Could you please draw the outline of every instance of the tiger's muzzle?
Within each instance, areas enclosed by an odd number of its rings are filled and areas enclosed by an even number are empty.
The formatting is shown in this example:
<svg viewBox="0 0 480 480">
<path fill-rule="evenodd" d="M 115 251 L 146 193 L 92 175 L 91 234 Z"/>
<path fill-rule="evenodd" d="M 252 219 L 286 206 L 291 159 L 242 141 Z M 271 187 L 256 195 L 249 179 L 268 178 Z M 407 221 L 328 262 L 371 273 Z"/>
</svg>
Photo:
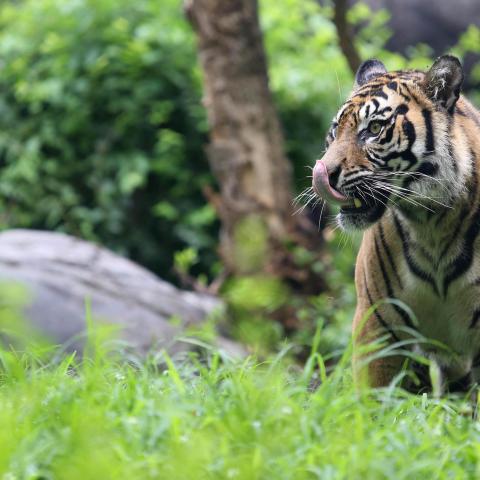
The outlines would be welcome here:
<svg viewBox="0 0 480 480">
<path fill-rule="evenodd" d="M 327 166 L 323 159 L 318 159 L 313 170 L 313 174 L 312 187 L 316 194 L 328 203 L 340 206 L 340 210 L 338 218 L 341 225 L 346 229 L 350 228 L 361 229 L 366 228 L 380 218 L 384 212 L 386 207 L 386 202 L 379 203 L 367 195 L 363 194 L 358 197 L 351 195 L 347 196 L 332 186 L 331 177 L 336 175 L 329 172 Z"/>
<path fill-rule="evenodd" d="M 313 170 L 313 183 L 312 185 L 315 192 L 318 196 L 329 202 L 347 206 L 352 204 L 352 198 L 351 200 L 330 185 L 329 175 L 326 164 L 320 159 L 318 159 Z"/>
</svg>

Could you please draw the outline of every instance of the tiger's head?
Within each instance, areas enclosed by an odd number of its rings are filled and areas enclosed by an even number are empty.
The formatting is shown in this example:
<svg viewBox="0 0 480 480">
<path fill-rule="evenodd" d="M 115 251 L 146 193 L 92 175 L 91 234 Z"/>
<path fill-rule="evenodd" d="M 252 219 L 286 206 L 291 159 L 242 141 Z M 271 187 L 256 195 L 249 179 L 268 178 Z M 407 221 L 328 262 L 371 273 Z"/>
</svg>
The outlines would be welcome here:
<svg viewBox="0 0 480 480">
<path fill-rule="evenodd" d="M 383 64 L 376 60 L 368 60 L 359 67 L 356 77 L 353 92 L 337 113 L 327 134 L 325 155 L 317 161 L 313 171 L 313 188 L 316 194 L 329 202 L 340 205 L 339 223 L 343 229 L 364 229 L 379 220 L 388 208 L 415 208 L 415 206 L 433 209 L 437 206 L 451 203 L 463 188 L 458 179 L 458 166 L 453 158 L 451 142 L 451 127 L 463 79 L 463 70 L 457 57 L 446 55 L 438 58 L 428 72 L 404 71 L 388 72 Z"/>
</svg>

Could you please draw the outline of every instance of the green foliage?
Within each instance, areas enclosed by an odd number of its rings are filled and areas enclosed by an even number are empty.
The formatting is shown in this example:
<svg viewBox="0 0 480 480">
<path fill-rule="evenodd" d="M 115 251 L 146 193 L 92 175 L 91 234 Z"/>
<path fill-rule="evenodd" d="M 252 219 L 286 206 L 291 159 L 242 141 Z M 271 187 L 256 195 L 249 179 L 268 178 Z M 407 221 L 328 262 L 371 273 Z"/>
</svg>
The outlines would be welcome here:
<svg viewBox="0 0 480 480">
<path fill-rule="evenodd" d="M 160 7 L 154 0 L 80 0 L 66 4 L 60 0 L 28 0 L 21 2 L 5 2 L 0 7 L 0 56 L 2 63 L 0 92 L 0 227 L 27 227 L 56 229 L 97 241 L 131 257 L 165 276 L 170 276 L 174 251 L 193 248 L 200 254 L 193 273 L 216 271 L 214 246 L 217 239 L 217 220 L 212 208 L 207 205 L 200 190 L 212 180 L 203 152 L 207 129 L 201 98 L 201 87 L 193 35 L 176 0 L 165 0 Z M 285 128 L 288 152 L 295 168 L 295 177 L 300 186 L 308 183 L 306 165 L 311 164 L 323 147 L 323 138 L 331 117 L 350 89 L 351 75 L 337 46 L 329 8 L 320 8 L 316 1 L 288 0 L 286 4 L 262 0 L 261 14 L 270 61 L 271 83 Z M 354 21 L 364 21 L 368 14 L 358 6 Z"/>
<path fill-rule="evenodd" d="M 288 154 L 293 163 L 295 178 L 301 188 L 309 183 L 307 165 L 311 165 L 323 150 L 325 134 L 336 111 L 346 98 L 352 86 L 352 76 L 343 56 L 338 48 L 335 29 L 326 10 L 321 8 L 316 1 L 286 0 L 282 2 L 271 0 L 261 0 L 261 17 L 264 39 L 269 59 L 270 84 L 273 91 L 286 136 L 286 145 Z"/>
<path fill-rule="evenodd" d="M 190 247 L 199 253 L 192 273 L 214 274 L 219 269 L 215 249 L 218 233 L 217 217 L 202 195 L 203 186 L 213 183 L 203 150 L 207 137 L 207 125 L 201 101 L 201 86 L 194 37 L 177 0 L 121 0 L 74 0 L 27 0 L 0 4 L 0 53 L 2 74 L 0 80 L 0 229 L 14 226 L 61 230 L 99 242 L 130 257 L 171 279 L 174 252 Z M 353 77 L 337 44 L 330 2 L 321 7 L 316 0 L 262 0 L 260 14 L 269 61 L 270 82 L 284 127 L 288 155 L 292 161 L 296 186 L 300 189 L 309 183 L 307 167 L 323 150 L 325 132 L 334 113 L 350 91 Z M 390 32 L 384 27 L 389 14 L 383 11 L 374 12 L 361 2 L 349 11 L 349 20 L 360 27 L 356 43 L 363 57 L 379 57 L 392 69 L 408 66 L 425 68 L 431 55 L 426 45 L 412 49 L 408 59 L 381 49 Z M 478 33 L 472 26 L 460 41 L 459 52 L 475 51 Z"/>
<path fill-rule="evenodd" d="M 468 55 L 474 54 L 478 56 L 480 53 L 480 46 L 479 42 L 480 38 L 480 29 L 474 25 L 470 25 L 461 36 L 456 46 L 452 49 L 452 53 L 463 59 Z M 468 98 L 473 101 L 476 106 L 480 105 L 480 94 L 478 90 L 478 85 L 480 82 L 480 63 L 478 62 L 473 65 L 469 79 L 473 86 L 468 93 Z"/>
<path fill-rule="evenodd" d="M 0 88 L 0 225 L 57 229 L 100 242 L 137 260 L 164 275 L 168 275 L 174 252 L 187 245 L 201 251 L 200 269 L 207 270 L 215 259 L 216 221 L 212 209 L 206 205 L 200 189 L 212 181 L 203 152 L 207 128 L 200 100 L 201 91 L 193 35 L 182 16 L 181 5 L 175 0 L 166 0 L 159 3 L 153 0 L 81 0 L 70 2 L 59 0 L 27 0 L 22 2 L 4 2 L 0 7 L 0 57 L 2 62 Z"/>
<path fill-rule="evenodd" d="M 155 0 L 80 0 L 66 3 L 61 0 L 26 0 L 21 2 L 4 2 L 0 7 L 0 57 L 3 63 L 0 84 L 0 229 L 13 226 L 56 229 L 97 241 L 136 260 L 171 279 L 174 251 L 192 248 L 199 253 L 192 274 L 216 272 L 217 218 L 202 194 L 202 188 L 212 180 L 203 150 L 206 141 L 207 125 L 201 101 L 201 84 L 193 35 L 176 0 L 164 0 L 160 6 Z M 307 168 L 323 149 L 323 139 L 331 118 L 350 90 L 353 78 L 338 47 L 330 6 L 322 7 L 314 0 L 261 1 L 261 17 L 270 64 L 271 83 L 286 135 L 287 150 L 294 166 L 297 187 L 309 183 Z M 358 5 L 349 13 L 353 22 L 362 24 L 359 45 L 364 55 L 380 55 L 392 67 L 402 66 L 403 58 L 379 50 L 388 33 L 382 26 L 386 19 L 384 12 L 373 14 L 366 6 Z"/>
<path fill-rule="evenodd" d="M 35 330 L 23 317 L 23 308 L 28 303 L 30 295 L 24 285 L 0 281 L 0 344 L 9 345 L 17 349 L 28 348 L 33 352 L 41 356 L 52 348 L 42 333 Z M 0 366 L 10 362 L 11 352 L 3 352 L 0 356 Z"/>
<path fill-rule="evenodd" d="M 319 295 L 307 297 L 299 297 L 280 279 L 263 275 L 252 275 L 230 279 L 223 289 L 222 294 L 230 309 L 230 315 L 233 320 L 231 332 L 236 339 L 247 345 L 259 355 L 267 355 L 281 350 L 286 342 L 295 346 L 295 352 L 301 356 L 305 355 L 305 349 L 311 347 L 315 331 L 322 327 L 322 336 L 317 350 L 328 360 L 342 354 L 351 339 L 351 325 L 356 303 L 354 280 L 354 271 L 355 259 L 360 241 L 360 236 L 350 236 L 331 232 L 326 235 L 327 241 L 321 261 L 315 260 L 312 252 L 299 247 L 293 249 L 292 254 L 297 264 L 307 266 L 324 278 L 329 289 Z M 280 317 L 285 321 L 287 312 L 291 312 L 291 317 L 294 322 L 290 328 L 277 322 L 271 322 L 272 318 Z"/>
<path fill-rule="evenodd" d="M 223 296 L 228 303 L 233 320 L 232 333 L 237 340 L 247 345 L 259 354 L 266 354 L 277 349 L 280 342 L 284 337 L 283 327 L 279 323 L 271 321 L 271 317 L 277 309 L 284 307 L 291 299 L 291 293 L 286 285 L 278 278 L 265 275 L 252 275 L 230 279 L 223 290 Z"/>
<path fill-rule="evenodd" d="M 302 346 L 312 346 L 315 331 L 321 328 L 322 334 L 317 348 L 327 361 L 342 354 L 351 339 L 351 326 L 356 304 L 356 295 L 354 283 L 354 272 L 355 260 L 360 239 L 354 236 L 347 236 L 342 233 L 338 234 L 328 233 L 324 258 L 315 267 L 316 271 L 323 275 L 329 287 L 327 291 L 312 297 L 306 302 L 295 299 L 292 302 L 298 317 L 301 323 L 289 341 Z"/>
<path fill-rule="evenodd" d="M 229 479 L 250 480 L 272 478 L 280 480 L 329 479 L 477 478 L 480 473 L 480 431 L 470 417 L 471 408 L 463 398 L 436 399 L 427 395 L 413 396 L 393 387 L 359 394 L 354 391 L 349 374 L 347 354 L 333 374 L 326 376 L 323 358 L 314 350 L 304 370 L 291 368 L 279 357 L 259 364 L 252 358 L 233 362 L 214 352 L 200 363 L 195 356 L 181 361 L 162 353 L 137 364 L 117 363 L 103 353 L 101 346 L 90 351 L 92 355 L 80 362 L 73 355 L 56 363 L 43 361 L 29 351 L 15 352 L 0 350 L 0 359 L 9 354 L 9 364 L 0 363 L 0 477 L 7 479 L 111 479 L 124 478 L 196 480 L 209 479 Z M 316 367 L 322 380 L 315 392 L 311 388 L 311 382 L 318 382 Z M 315 340 L 316 346 L 322 336 L 320 331 Z"/>
<path fill-rule="evenodd" d="M 198 261 L 198 253 L 195 249 L 191 248 L 187 248 L 177 252 L 175 252 L 174 258 L 174 265 L 177 271 L 185 275 L 189 274 L 191 269 Z"/>
<path fill-rule="evenodd" d="M 268 231 L 265 223 L 265 219 L 258 215 L 254 214 L 243 217 L 236 225 L 234 234 L 235 250 L 233 256 L 236 265 L 239 271 L 245 273 L 255 272 L 261 269 L 270 253 L 268 250 Z"/>
<path fill-rule="evenodd" d="M 289 292 L 287 288 L 277 277 L 260 276 L 240 277 L 231 280 L 226 289 L 225 296 L 233 307 L 251 309 L 262 309 L 272 311 L 280 307 L 285 303 L 285 299 L 289 297 Z"/>
</svg>

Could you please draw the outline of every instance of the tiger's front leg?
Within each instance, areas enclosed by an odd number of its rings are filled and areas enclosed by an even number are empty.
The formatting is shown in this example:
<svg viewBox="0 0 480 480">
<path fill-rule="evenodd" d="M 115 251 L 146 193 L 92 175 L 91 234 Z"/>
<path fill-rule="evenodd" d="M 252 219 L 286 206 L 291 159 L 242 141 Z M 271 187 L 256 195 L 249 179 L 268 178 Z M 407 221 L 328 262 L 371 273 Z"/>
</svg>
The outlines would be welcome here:
<svg viewBox="0 0 480 480">
<path fill-rule="evenodd" d="M 389 385 L 401 371 L 406 359 L 404 355 L 394 355 L 392 347 L 401 340 L 400 333 L 394 320 L 396 318 L 389 306 L 385 304 L 385 300 L 388 296 L 388 292 L 384 292 L 381 288 L 381 282 L 374 280 L 382 278 L 378 260 L 372 247 L 375 243 L 371 236 L 365 236 L 357 260 L 355 272 L 355 280 L 357 295 L 357 304 L 353 324 L 353 366 L 354 380 L 357 386 L 383 387 Z M 383 356 L 381 350 L 388 349 Z"/>
<path fill-rule="evenodd" d="M 405 358 L 400 355 L 391 355 L 381 356 L 379 358 L 369 359 L 382 349 L 392 345 L 399 340 L 392 335 L 388 333 L 383 324 L 383 319 L 378 312 L 374 312 L 369 315 L 371 310 L 370 305 L 364 305 L 360 302 L 358 303 L 353 323 L 353 366 L 354 382 L 358 388 L 367 386 L 372 387 L 381 387 L 388 386 L 401 371 Z"/>
</svg>

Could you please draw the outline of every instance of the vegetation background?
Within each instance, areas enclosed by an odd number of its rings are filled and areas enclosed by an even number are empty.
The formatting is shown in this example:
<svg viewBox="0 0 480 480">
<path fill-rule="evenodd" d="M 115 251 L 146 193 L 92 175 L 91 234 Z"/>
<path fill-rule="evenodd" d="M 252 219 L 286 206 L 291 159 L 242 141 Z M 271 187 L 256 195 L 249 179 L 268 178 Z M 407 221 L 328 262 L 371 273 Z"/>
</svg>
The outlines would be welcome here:
<svg viewBox="0 0 480 480">
<path fill-rule="evenodd" d="M 203 357 L 171 360 L 165 353 L 147 360 L 131 359 L 130 365 L 106 354 L 99 332 L 90 331 L 91 355 L 85 359 L 61 358 L 55 348 L 32 340 L 20 352 L 7 347 L 0 352 L 0 479 L 92 478 L 249 479 L 278 478 L 476 478 L 480 475 L 478 425 L 468 418 L 470 406 L 462 400 L 410 396 L 394 388 L 361 398 L 353 391 L 348 370 L 350 321 L 354 306 L 353 268 L 358 238 L 344 237 L 332 228 L 331 211 L 317 238 L 324 252 L 320 262 L 303 249 L 293 251 L 299 265 L 310 263 L 326 279 L 324 292 L 298 298 L 284 285 L 247 276 L 229 279 L 219 292 L 229 307 L 228 332 L 257 356 L 238 363 L 212 350 Z M 204 288 L 221 275 L 223 267 L 217 251 L 220 223 L 215 210 L 205 197 L 207 187 L 217 188 L 206 158 L 208 124 L 202 102 L 202 79 L 194 34 L 178 0 L 13 0 L 0 3 L 0 228 L 25 227 L 65 232 L 96 242 L 133 259 L 169 281 L 185 287 L 185 278 Z M 350 90 L 354 78 L 339 45 L 331 3 L 308 0 L 260 0 L 260 18 L 268 60 L 270 84 L 285 136 L 287 155 L 293 167 L 297 195 L 310 183 L 308 168 L 320 154 L 330 120 Z M 426 68 L 434 52 L 426 45 L 411 46 L 404 55 L 387 50 L 389 12 L 357 3 L 347 12 L 361 58 L 379 57 L 389 69 Z M 480 50 L 480 29 L 467 25 L 452 51 L 462 57 Z M 18 301 L 14 289 L 4 288 L 0 313 L 4 326 L 16 322 Z M 295 311 L 295 325 L 272 321 L 272 315 L 285 305 Z M 472 68 L 470 84 L 480 81 L 480 68 Z M 242 240 L 253 245 L 259 239 L 253 235 Z M 207 340 L 212 331 L 207 328 L 198 334 Z M 317 222 L 319 212 L 312 209 L 311 216 Z M 322 384 L 313 394 L 311 384 Z"/>
</svg>

